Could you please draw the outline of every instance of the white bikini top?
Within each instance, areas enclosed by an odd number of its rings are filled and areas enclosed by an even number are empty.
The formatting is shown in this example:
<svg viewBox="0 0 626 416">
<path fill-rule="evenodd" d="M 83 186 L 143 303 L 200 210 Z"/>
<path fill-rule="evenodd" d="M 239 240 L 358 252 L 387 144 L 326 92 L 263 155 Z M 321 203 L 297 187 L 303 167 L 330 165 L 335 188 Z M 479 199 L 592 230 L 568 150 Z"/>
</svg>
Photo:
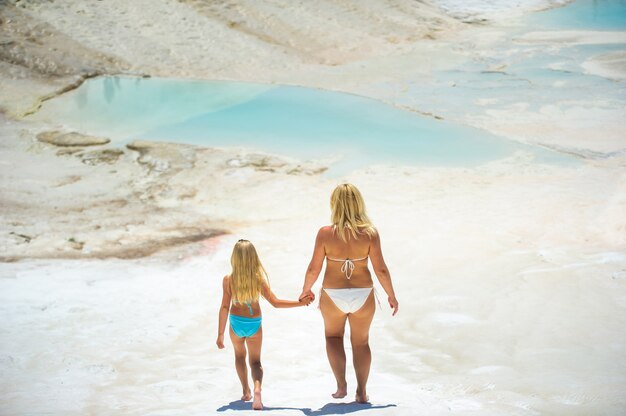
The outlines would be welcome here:
<svg viewBox="0 0 626 416">
<path fill-rule="evenodd" d="M 353 262 L 356 261 L 360 261 L 365 260 L 369 257 L 367 256 L 362 258 L 356 259 L 334 259 L 326 256 L 327 260 L 339 262 L 343 262 L 342 266 L 341 267 L 341 272 L 345 273 L 347 279 L 350 279 L 354 270 L 355 266 Z"/>
</svg>

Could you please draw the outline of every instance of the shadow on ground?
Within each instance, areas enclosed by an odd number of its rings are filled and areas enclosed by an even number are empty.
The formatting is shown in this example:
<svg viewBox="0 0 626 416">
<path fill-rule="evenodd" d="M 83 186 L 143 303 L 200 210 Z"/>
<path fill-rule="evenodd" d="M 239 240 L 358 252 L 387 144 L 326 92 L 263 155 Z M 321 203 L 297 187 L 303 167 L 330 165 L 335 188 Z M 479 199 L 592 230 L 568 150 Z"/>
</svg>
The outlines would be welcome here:
<svg viewBox="0 0 626 416">
<path fill-rule="evenodd" d="M 369 403 L 362 404 L 355 402 L 349 403 L 328 403 L 321 408 L 316 410 L 309 408 L 285 407 L 264 407 L 264 410 L 297 410 L 302 412 L 306 416 L 335 415 L 349 414 L 360 411 L 372 409 L 380 409 L 397 406 L 395 404 L 379 405 L 373 405 Z M 252 410 L 252 402 L 247 402 L 240 400 L 234 401 L 217 409 L 218 412 L 223 412 L 227 410 Z"/>
</svg>

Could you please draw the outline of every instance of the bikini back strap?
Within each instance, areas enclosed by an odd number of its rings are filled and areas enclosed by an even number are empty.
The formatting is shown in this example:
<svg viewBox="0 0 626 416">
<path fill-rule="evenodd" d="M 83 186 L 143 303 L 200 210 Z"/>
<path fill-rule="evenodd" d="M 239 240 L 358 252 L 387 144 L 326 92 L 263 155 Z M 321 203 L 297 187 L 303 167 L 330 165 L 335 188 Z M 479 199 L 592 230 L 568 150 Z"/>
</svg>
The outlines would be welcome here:
<svg viewBox="0 0 626 416">
<path fill-rule="evenodd" d="M 360 261 L 365 260 L 369 257 L 365 257 L 357 259 L 344 259 L 346 260 L 339 259 L 335 259 L 327 257 L 327 259 L 332 261 L 343 262 L 342 266 L 341 267 L 341 272 L 345 274 L 347 279 L 351 279 L 352 274 L 355 267 L 354 262 L 355 261 Z"/>
</svg>

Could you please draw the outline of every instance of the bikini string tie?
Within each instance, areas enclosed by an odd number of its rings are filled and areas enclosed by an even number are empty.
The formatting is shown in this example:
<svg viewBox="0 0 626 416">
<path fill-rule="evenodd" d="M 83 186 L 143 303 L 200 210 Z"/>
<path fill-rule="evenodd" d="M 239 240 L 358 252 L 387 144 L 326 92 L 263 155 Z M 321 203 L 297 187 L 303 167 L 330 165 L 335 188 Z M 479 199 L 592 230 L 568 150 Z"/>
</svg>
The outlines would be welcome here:
<svg viewBox="0 0 626 416">
<path fill-rule="evenodd" d="M 348 259 L 346 259 L 343 263 L 341 268 L 341 272 L 345 274 L 347 279 L 350 279 L 354 270 L 355 266 L 352 260 Z"/>
</svg>

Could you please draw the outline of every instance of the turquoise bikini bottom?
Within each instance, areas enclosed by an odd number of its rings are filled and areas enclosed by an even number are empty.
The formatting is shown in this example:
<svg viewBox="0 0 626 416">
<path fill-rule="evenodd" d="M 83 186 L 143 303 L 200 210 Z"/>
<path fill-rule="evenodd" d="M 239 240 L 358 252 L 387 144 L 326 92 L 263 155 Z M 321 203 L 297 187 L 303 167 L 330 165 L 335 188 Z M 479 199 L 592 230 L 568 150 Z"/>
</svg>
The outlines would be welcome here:
<svg viewBox="0 0 626 416">
<path fill-rule="evenodd" d="M 231 327 L 234 333 L 239 337 L 249 337 L 255 334 L 258 330 L 261 325 L 262 317 L 257 317 L 253 318 L 243 317 L 235 315 L 229 314 L 229 319 Z"/>
</svg>

